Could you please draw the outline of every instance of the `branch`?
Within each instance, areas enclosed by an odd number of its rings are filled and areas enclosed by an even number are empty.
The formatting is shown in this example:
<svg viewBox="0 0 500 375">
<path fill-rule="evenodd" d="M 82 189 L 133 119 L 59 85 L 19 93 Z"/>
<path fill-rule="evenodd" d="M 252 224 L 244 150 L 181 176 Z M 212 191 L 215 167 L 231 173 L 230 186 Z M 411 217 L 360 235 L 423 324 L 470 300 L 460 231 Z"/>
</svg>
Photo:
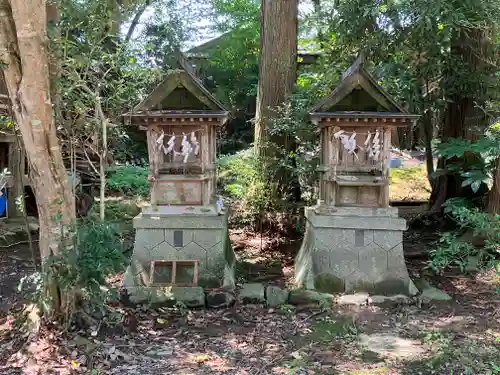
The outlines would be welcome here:
<svg viewBox="0 0 500 375">
<path fill-rule="evenodd" d="M 4 72 L 4 77 L 12 105 L 18 105 L 17 95 L 22 78 L 22 68 L 20 56 L 17 39 L 17 33 L 10 4 L 8 0 L 0 0 L 0 64 L 5 64 L 6 68 L 0 67 Z"/>
<path fill-rule="evenodd" d="M 125 44 L 128 44 L 140 20 L 140 19 L 147 8 L 151 3 L 152 0 L 146 0 L 143 6 L 138 11 L 135 15 L 133 19 L 126 35 L 125 42 Z"/>
<path fill-rule="evenodd" d="M 85 145 L 84 146 L 83 148 L 84 154 L 88 162 L 93 170 L 96 174 L 100 174 L 99 173 L 94 164 L 91 160 L 87 153 Z"/>
</svg>

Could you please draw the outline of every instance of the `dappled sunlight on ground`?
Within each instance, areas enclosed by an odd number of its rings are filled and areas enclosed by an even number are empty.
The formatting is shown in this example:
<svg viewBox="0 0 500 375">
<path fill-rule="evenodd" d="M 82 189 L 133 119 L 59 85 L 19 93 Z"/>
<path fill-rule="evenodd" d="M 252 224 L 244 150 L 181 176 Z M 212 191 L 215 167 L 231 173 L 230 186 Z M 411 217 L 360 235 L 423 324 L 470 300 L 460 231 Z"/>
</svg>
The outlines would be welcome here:
<svg viewBox="0 0 500 375">
<path fill-rule="evenodd" d="M 428 178 L 425 164 L 404 168 L 392 169 L 390 171 L 390 185 L 389 190 L 390 200 L 400 201 L 398 200 L 411 201 L 428 201 L 431 191 L 430 184 Z"/>
</svg>

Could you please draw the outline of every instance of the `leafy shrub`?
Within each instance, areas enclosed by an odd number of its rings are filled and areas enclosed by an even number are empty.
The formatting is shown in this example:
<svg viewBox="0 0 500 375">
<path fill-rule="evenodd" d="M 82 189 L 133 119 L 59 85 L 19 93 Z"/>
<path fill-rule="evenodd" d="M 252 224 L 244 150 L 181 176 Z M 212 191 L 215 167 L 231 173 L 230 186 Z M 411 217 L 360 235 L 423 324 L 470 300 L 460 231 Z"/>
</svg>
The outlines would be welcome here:
<svg viewBox="0 0 500 375">
<path fill-rule="evenodd" d="M 273 190 L 272 186 L 266 186 L 262 178 L 259 164 L 251 149 L 237 153 L 234 155 L 224 156 L 218 159 L 218 185 L 221 193 L 231 201 L 233 212 L 231 219 L 233 223 L 245 226 L 256 227 L 262 218 L 263 213 L 274 210 L 273 203 Z"/>
<path fill-rule="evenodd" d="M 132 165 L 112 166 L 108 171 L 107 186 L 108 193 L 117 192 L 129 197 L 148 197 L 150 185 L 147 179 L 149 172 L 149 167 L 144 167 Z"/>
<path fill-rule="evenodd" d="M 497 158 L 500 154 L 498 131 L 495 127 L 491 127 L 484 136 L 474 141 L 461 138 L 452 138 L 443 143 L 438 144 L 436 147 L 440 155 L 448 160 L 445 170 L 440 170 L 436 171 L 436 176 L 446 173 L 455 174 L 459 174 L 462 179 L 462 187 L 470 186 L 473 192 L 477 193 L 482 185 L 487 185 L 491 180 L 496 163 Z"/>
<path fill-rule="evenodd" d="M 74 311 L 74 307 L 89 304 L 95 308 L 99 308 L 110 299 L 116 298 L 116 293 L 107 282 L 107 277 L 123 270 L 128 262 L 122 252 L 119 233 L 109 223 L 98 223 L 91 221 L 80 224 L 74 231 L 73 247 L 65 247 L 60 254 L 50 256 L 44 263 L 41 271 L 22 279 L 18 289 L 28 290 L 30 298 L 41 307 L 41 311 L 48 311 L 52 301 L 42 291 L 47 283 L 58 285 L 61 295 L 70 296 L 76 294 L 77 300 L 72 302 L 74 306 L 68 306 L 66 320 L 70 318 Z"/>
<path fill-rule="evenodd" d="M 118 200 L 110 199 L 106 200 L 105 219 L 106 221 L 115 222 L 119 221 L 122 222 L 129 222 L 136 216 L 140 213 L 140 208 L 134 200 Z M 100 209 L 99 204 L 94 204 L 89 212 L 88 217 L 91 220 L 99 221 L 99 211 Z"/>
<path fill-rule="evenodd" d="M 463 271 L 468 264 L 471 257 L 477 257 L 479 267 L 492 267 L 495 263 L 497 258 L 500 254 L 500 215 L 493 215 L 481 211 L 477 208 L 472 206 L 471 202 L 463 198 L 455 198 L 448 200 L 445 204 L 445 211 L 456 223 L 458 227 L 457 231 L 443 233 L 440 239 L 437 247 L 430 252 L 430 260 L 427 267 L 439 273 L 449 267 L 458 267 Z M 478 247 L 470 241 L 465 241 L 460 237 L 469 232 L 475 238 L 479 239 L 481 243 Z"/>
</svg>

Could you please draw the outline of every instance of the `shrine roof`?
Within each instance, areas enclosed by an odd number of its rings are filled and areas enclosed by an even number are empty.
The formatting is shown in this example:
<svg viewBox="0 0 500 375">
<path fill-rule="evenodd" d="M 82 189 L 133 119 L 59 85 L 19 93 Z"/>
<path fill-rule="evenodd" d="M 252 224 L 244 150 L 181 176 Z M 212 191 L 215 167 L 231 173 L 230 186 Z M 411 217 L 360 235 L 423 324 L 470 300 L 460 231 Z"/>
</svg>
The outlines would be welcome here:
<svg viewBox="0 0 500 375">
<path fill-rule="evenodd" d="M 178 65 L 177 69 L 169 70 L 161 83 L 140 103 L 131 111 L 123 115 L 126 117 L 156 117 L 160 116 L 171 117 L 186 117 L 194 115 L 200 116 L 223 117 L 228 115 L 228 111 L 210 92 L 203 84 L 201 80 L 197 77 L 183 55 L 179 53 L 177 61 Z"/>
<path fill-rule="evenodd" d="M 331 118 L 348 119 L 352 118 L 369 119 L 398 118 L 403 119 L 416 120 L 421 116 L 406 113 L 396 112 L 372 112 L 350 111 L 340 111 L 338 112 L 317 112 L 311 113 L 312 116 L 326 118 Z"/>
<path fill-rule="evenodd" d="M 397 117 L 411 119 L 416 119 L 420 116 L 411 115 L 401 106 L 396 102 L 386 90 L 379 85 L 370 73 L 366 70 L 364 57 L 361 53 L 354 63 L 343 73 L 341 81 L 332 93 L 319 102 L 312 110 L 310 114 L 313 117 L 328 117 L 347 118 L 351 117 L 366 118 L 393 118 Z"/>
<path fill-rule="evenodd" d="M 177 118 L 203 117 L 212 117 L 216 118 L 221 117 L 226 117 L 228 112 L 222 111 L 200 110 L 159 110 L 143 111 L 139 110 L 139 111 L 130 112 L 123 115 L 129 117 L 149 117 L 154 118 L 158 117 Z"/>
</svg>

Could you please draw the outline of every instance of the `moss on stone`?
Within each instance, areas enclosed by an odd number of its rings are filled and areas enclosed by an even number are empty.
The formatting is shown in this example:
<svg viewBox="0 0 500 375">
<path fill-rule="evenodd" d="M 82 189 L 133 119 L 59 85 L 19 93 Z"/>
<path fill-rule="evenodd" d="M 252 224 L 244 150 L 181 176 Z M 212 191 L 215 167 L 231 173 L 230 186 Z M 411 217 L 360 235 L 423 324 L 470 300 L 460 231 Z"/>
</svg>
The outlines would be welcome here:
<svg viewBox="0 0 500 375">
<path fill-rule="evenodd" d="M 314 283 L 315 289 L 320 292 L 327 293 L 341 293 L 345 291 L 345 284 L 343 280 L 331 274 L 324 273 L 315 276 Z"/>
<path fill-rule="evenodd" d="M 373 285 L 373 290 L 371 291 L 375 294 L 388 296 L 398 294 L 409 295 L 409 287 L 404 280 L 400 279 L 386 279 Z"/>
</svg>

